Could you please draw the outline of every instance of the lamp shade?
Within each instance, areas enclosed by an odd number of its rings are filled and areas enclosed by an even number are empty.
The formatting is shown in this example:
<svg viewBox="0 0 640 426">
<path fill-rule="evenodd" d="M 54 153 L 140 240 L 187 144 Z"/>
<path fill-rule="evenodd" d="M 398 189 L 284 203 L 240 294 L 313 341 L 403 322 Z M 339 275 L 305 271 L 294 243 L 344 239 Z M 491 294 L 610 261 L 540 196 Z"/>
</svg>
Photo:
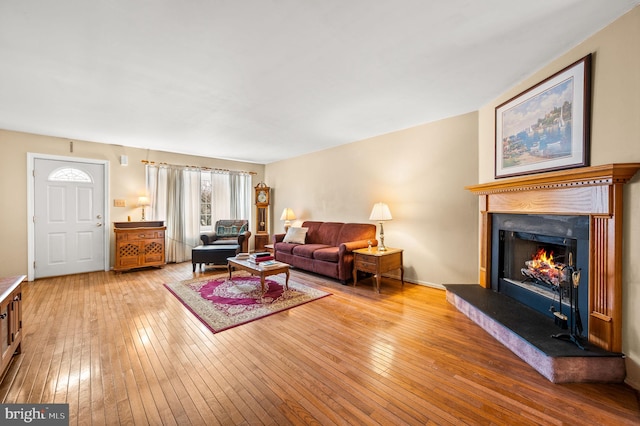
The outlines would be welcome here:
<svg viewBox="0 0 640 426">
<path fill-rule="evenodd" d="M 141 207 L 148 206 L 150 205 L 150 203 L 149 198 L 145 196 L 140 196 L 138 199 L 138 206 L 143 206 Z"/>
<path fill-rule="evenodd" d="M 295 220 L 296 218 L 295 214 L 291 208 L 285 208 L 282 213 L 280 220 L 290 221 L 291 220 Z"/>
<path fill-rule="evenodd" d="M 385 221 L 393 219 L 388 206 L 388 205 L 379 201 L 378 203 L 374 204 L 369 220 L 380 221 Z"/>
</svg>

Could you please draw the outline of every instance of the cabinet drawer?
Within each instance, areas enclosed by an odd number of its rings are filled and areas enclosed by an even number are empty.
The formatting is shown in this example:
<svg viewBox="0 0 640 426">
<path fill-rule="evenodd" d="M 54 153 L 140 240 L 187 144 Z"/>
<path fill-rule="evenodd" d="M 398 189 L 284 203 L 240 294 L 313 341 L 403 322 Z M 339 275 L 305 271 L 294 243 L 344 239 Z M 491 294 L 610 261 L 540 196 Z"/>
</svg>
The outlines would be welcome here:
<svg viewBox="0 0 640 426">
<path fill-rule="evenodd" d="M 117 232 L 116 241 L 138 241 L 152 239 L 164 239 L 164 230 L 139 230 L 134 232 L 129 231 L 125 232 Z"/>
<path fill-rule="evenodd" d="M 354 261 L 354 266 L 359 270 L 367 272 L 375 272 L 377 267 L 377 260 L 374 258 L 360 255 L 356 254 Z"/>
</svg>

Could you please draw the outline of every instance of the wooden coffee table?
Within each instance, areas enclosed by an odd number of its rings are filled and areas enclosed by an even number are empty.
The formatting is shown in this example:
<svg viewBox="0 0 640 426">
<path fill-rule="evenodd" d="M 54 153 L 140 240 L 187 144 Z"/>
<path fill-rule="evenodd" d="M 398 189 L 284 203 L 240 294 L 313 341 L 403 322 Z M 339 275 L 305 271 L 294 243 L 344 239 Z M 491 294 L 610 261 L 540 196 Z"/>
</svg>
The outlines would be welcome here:
<svg viewBox="0 0 640 426">
<path fill-rule="evenodd" d="M 246 271 L 252 275 L 260 277 L 261 289 L 263 295 L 265 292 L 265 277 L 282 273 L 286 274 L 285 285 L 285 289 L 288 290 L 288 282 L 290 274 L 288 264 L 281 262 L 274 266 L 262 267 L 258 264 L 252 263 L 246 260 L 241 260 L 234 257 L 230 257 L 226 260 L 228 261 L 229 279 L 233 278 L 232 277 L 233 268 Z"/>
</svg>

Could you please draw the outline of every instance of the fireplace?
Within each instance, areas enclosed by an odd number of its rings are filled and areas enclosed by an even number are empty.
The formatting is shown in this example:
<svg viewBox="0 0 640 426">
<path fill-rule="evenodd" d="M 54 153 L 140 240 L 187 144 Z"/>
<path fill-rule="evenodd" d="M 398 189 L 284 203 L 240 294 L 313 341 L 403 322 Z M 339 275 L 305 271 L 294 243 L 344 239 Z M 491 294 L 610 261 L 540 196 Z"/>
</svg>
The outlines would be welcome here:
<svg viewBox="0 0 640 426">
<path fill-rule="evenodd" d="M 625 363 L 622 349 L 622 233 L 623 187 L 640 168 L 640 163 L 623 163 L 571 169 L 499 180 L 466 188 L 479 196 L 480 228 L 479 285 L 446 284 L 448 301 L 551 381 L 555 383 L 582 382 L 622 382 L 625 376 Z M 573 320 L 566 331 L 558 330 L 556 320 L 568 320 L 558 311 L 577 313 L 570 318 L 580 318 L 580 328 Z M 545 254 L 543 259 L 532 259 L 539 254 Z"/>
<path fill-rule="evenodd" d="M 494 214 L 492 219 L 492 267 L 491 288 L 557 321 L 565 316 L 580 324 L 580 335 L 588 332 L 588 291 L 589 249 L 589 216 Z M 577 291 L 572 288 L 571 269 L 581 273 Z M 574 302 L 579 318 L 571 318 L 571 303 Z M 566 326 L 567 322 L 560 321 L 559 326 Z M 572 301 L 575 293 L 577 300 Z"/>
<path fill-rule="evenodd" d="M 585 336 L 590 344 L 608 351 L 617 352 L 622 351 L 622 233 L 623 187 L 640 169 L 640 163 L 621 163 L 571 169 L 499 180 L 493 182 L 466 187 L 478 196 L 481 216 L 479 285 L 486 288 L 500 287 L 500 281 L 494 281 L 500 274 L 500 261 L 494 261 L 500 250 L 500 229 L 494 233 L 494 227 L 500 228 L 500 216 L 504 214 L 508 223 L 513 214 L 553 220 L 554 225 L 562 225 L 563 221 L 587 222 L 586 229 L 581 226 L 567 234 L 568 229 L 557 233 L 551 228 L 538 233 L 543 236 L 576 238 L 576 264 L 584 275 L 581 279 L 580 294 L 587 298 L 586 308 L 580 307 L 581 314 L 585 316 Z M 527 224 L 524 229 L 503 229 L 503 236 L 509 236 L 510 231 L 527 233 Z"/>
</svg>

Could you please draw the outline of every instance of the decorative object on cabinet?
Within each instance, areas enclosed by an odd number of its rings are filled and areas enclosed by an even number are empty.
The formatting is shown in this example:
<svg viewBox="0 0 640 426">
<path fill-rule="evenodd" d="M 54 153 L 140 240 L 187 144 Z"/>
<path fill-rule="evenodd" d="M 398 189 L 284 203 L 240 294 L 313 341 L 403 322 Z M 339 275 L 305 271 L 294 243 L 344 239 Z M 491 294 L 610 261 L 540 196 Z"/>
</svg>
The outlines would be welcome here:
<svg viewBox="0 0 640 426">
<path fill-rule="evenodd" d="M 145 221 L 145 207 L 149 206 L 150 204 L 150 200 L 145 196 L 140 196 L 138 199 L 138 206 L 142 208 L 141 217 L 141 221 Z"/>
<path fill-rule="evenodd" d="M 152 266 L 160 266 L 165 264 L 165 227 L 163 221 L 147 221 L 143 222 L 114 222 L 114 229 L 116 236 L 114 271 L 121 271 Z"/>
<path fill-rule="evenodd" d="M 257 251 L 264 251 L 264 246 L 269 243 L 269 215 L 270 193 L 270 188 L 263 182 L 259 182 L 255 188 L 255 195 L 256 217 L 257 222 L 256 229 L 256 233 L 254 243 L 254 249 Z"/>
<path fill-rule="evenodd" d="M 381 252 L 386 250 L 384 242 L 384 233 L 383 222 L 388 220 L 392 220 L 392 216 L 389 209 L 388 205 L 379 201 L 378 203 L 374 204 L 373 208 L 371 212 L 369 220 L 376 221 L 380 222 L 380 243 L 378 246 L 377 250 Z"/>
<path fill-rule="evenodd" d="M 22 283 L 26 277 L 24 274 L 20 276 L 16 276 L 0 278 L 0 351 L 0 378 L 3 379 L 13 356 L 21 352 L 22 330 Z"/>
<path fill-rule="evenodd" d="M 590 54 L 499 106 L 495 110 L 495 177 L 498 178 L 585 166 L 589 165 L 591 87 L 591 56 Z"/>
<path fill-rule="evenodd" d="M 296 215 L 295 214 L 291 208 L 285 208 L 282 213 L 280 220 L 281 220 L 285 221 L 284 226 L 285 233 L 287 232 L 291 225 L 291 221 L 296 219 Z"/>
</svg>

